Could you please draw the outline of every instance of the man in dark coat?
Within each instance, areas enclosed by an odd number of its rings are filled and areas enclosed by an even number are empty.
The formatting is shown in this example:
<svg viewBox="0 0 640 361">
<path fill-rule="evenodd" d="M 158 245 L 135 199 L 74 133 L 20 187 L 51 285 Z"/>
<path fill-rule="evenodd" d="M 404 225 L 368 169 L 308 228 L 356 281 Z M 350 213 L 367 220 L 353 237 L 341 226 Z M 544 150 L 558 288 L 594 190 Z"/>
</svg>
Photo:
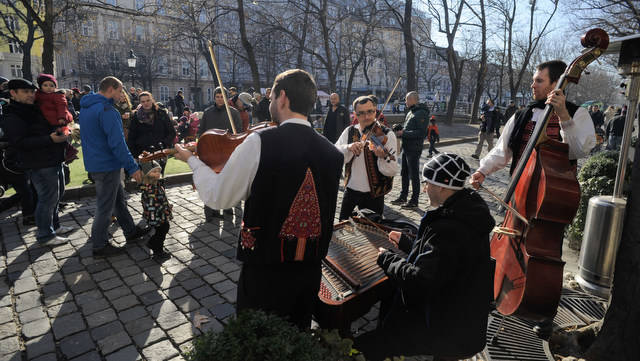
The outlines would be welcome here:
<svg viewBox="0 0 640 361">
<path fill-rule="evenodd" d="M 176 95 L 174 99 L 175 113 L 176 114 L 182 114 L 183 112 L 184 107 L 186 106 L 184 96 L 182 90 L 179 90 Z"/>
<path fill-rule="evenodd" d="M 15 163 L 18 168 L 25 171 L 36 192 L 37 200 L 35 211 L 35 221 L 37 228 L 36 239 L 40 244 L 55 245 L 65 243 L 70 239 L 60 236 L 70 232 L 73 228 L 61 225 L 58 216 L 58 210 L 59 202 L 64 193 L 64 174 L 62 165 L 64 161 L 64 145 L 68 137 L 62 134 L 58 134 L 55 127 L 49 124 L 40 111 L 38 107 L 34 105 L 36 87 L 29 81 L 24 79 L 14 79 L 9 82 L 8 87 L 11 97 L 11 101 L 3 110 L 3 127 L 10 145 L 15 151 Z"/>
<path fill-rule="evenodd" d="M 597 105 L 593 105 L 593 112 L 590 114 L 595 128 L 598 128 L 604 125 L 604 114 L 599 110 L 599 106 Z"/>
<path fill-rule="evenodd" d="M 427 135 L 428 121 L 430 112 L 428 108 L 425 104 L 419 103 L 419 96 L 417 92 L 412 91 L 406 94 L 406 107 L 408 108 L 403 129 L 396 132 L 396 135 L 402 139 L 402 166 L 401 170 L 402 186 L 400 196 L 391 203 L 395 204 L 403 204 L 402 208 L 417 208 L 420 191 L 420 187 L 419 164 L 424 142 Z M 407 201 L 409 185 L 411 179 L 412 193 L 411 199 Z"/>
<path fill-rule="evenodd" d="M 605 136 L 607 140 L 607 144 L 606 149 L 611 150 L 619 150 L 622 140 L 626 119 L 626 110 L 617 113 L 615 117 L 611 119 L 607 125 L 606 129 Z"/>
<path fill-rule="evenodd" d="M 262 98 L 258 104 L 256 112 L 257 117 L 259 122 L 268 121 L 272 120 L 271 119 L 270 112 L 269 113 L 270 98 L 271 88 L 267 88 L 266 90 L 265 97 Z"/>
<path fill-rule="evenodd" d="M 349 113 L 345 106 L 340 103 L 340 99 L 338 93 L 332 93 L 330 96 L 330 100 L 331 104 L 328 110 L 324 123 L 323 134 L 330 142 L 335 143 L 346 127 L 350 126 L 350 118 Z"/>
<path fill-rule="evenodd" d="M 397 290 L 392 298 L 383 301 L 377 330 L 356 338 L 354 348 L 362 351 L 369 360 L 382 360 L 387 357 L 400 356 L 433 355 L 437 359 L 460 359 L 470 357 L 481 351 L 485 345 L 487 319 L 493 294 L 493 269 L 490 257 L 489 235 L 495 223 L 486 204 L 477 193 L 463 187 L 471 169 L 460 156 L 448 153 L 441 153 L 425 164 L 423 172 L 424 188 L 434 209 L 427 211 L 422 219 L 417 237 L 413 240 L 397 232 L 390 232 L 389 239 L 408 255 L 406 258 L 395 252 L 381 248 L 377 261 Z"/>
</svg>

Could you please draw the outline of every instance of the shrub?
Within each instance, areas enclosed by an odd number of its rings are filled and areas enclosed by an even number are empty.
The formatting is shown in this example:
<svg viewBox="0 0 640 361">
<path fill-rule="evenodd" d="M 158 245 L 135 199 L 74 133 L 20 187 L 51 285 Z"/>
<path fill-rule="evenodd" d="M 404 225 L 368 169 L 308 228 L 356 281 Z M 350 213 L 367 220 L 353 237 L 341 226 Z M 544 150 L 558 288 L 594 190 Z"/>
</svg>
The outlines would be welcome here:
<svg viewBox="0 0 640 361">
<path fill-rule="evenodd" d="M 340 338 L 336 331 L 332 332 L 323 331 L 318 333 L 302 332 L 297 328 L 280 317 L 255 310 L 248 310 L 240 313 L 238 317 L 230 321 L 223 331 L 219 333 L 207 332 L 194 340 L 193 349 L 186 355 L 188 360 L 195 361 L 210 361 L 214 360 L 235 361 L 250 361 L 307 360 L 311 361 L 322 360 L 364 360 L 361 355 L 352 355 L 358 352 L 351 348 L 352 341 Z"/>
<path fill-rule="evenodd" d="M 569 247 L 579 251 L 582 242 L 586 216 L 588 205 L 590 198 L 600 195 L 612 195 L 616 176 L 619 152 L 615 151 L 605 151 L 596 154 L 588 159 L 581 168 L 578 174 L 578 180 L 580 184 L 581 195 L 579 208 L 574 219 L 567 229 L 566 235 L 569 240 Z M 628 165 L 624 184 L 627 185 L 630 178 L 630 163 Z"/>
</svg>

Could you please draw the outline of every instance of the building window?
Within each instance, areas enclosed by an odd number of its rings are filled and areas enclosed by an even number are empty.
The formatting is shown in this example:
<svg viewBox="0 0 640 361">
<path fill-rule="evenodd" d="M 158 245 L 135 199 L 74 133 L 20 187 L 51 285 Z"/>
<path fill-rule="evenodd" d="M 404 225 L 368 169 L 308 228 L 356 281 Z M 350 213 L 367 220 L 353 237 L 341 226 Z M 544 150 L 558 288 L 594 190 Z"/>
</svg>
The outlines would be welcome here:
<svg viewBox="0 0 640 361">
<path fill-rule="evenodd" d="M 158 64 L 157 62 L 158 72 L 160 74 L 167 75 L 169 72 L 168 60 L 166 56 L 162 56 L 158 58 Z"/>
<path fill-rule="evenodd" d="M 109 64 L 112 70 L 119 70 L 120 66 L 120 58 L 119 54 L 115 51 L 113 51 L 109 53 Z"/>
<path fill-rule="evenodd" d="M 22 53 L 22 46 L 16 41 L 10 41 L 9 44 L 9 49 L 10 53 Z"/>
<path fill-rule="evenodd" d="M 207 17 L 206 10 L 203 8 L 200 13 L 199 18 L 198 18 L 201 23 L 206 23 L 207 21 Z"/>
<path fill-rule="evenodd" d="M 85 55 L 85 70 L 90 71 L 94 70 L 96 67 L 95 57 L 95 53 L 93 52 L 87 52 Z"/>
<path fill-rule="evenodd" d="M 13 64 L 11 66 L 10 64 L 11 76 L 14 78 L 20 78 L 23 76 L 22 72 L 21 65 Z"/>
<path fill-rule="evenodd" d="M 210 103 L 213 101 L 212 94 L 212 90 L 211 88 L 207 88 L 207 102 Z"/>
<path fill-rule="evenodd" d="M 10 32 L 15 32 L 20 30 L 19 24 L 13 16 L 7 16 L 5 17 L 6 25 L 7 27 Z"/>
<path fill-rule="evenodd" d="M 109 5 L 115 6 L 117 5 L 117 1 L 115 0 L 106 0 L 106 3 Z"/>
<path fill-rule="evenodd" d="M 208 77 L 208 66 L 206 60 L 202 59 L 199 62 L 199 76 L 204 79 Z"/>
<path fill-rule="evenodd" d="M 182 68 L 181 74 L 184 76 L 190 76 L 190 66 L 188 61 L 184 60 L 182 62 L 181 70 Z"/>
<path fill-rule="evenodd" d="M 163 102 L 165 104 L 168 102 L 169 98 L 169 88 L 166 86 L 160 86 L 159 91 L 159 101 Z"/>
<path fill-rule="evenodd" d="M 111 20 L 107 22 L 107 30 L 108 38 L 113 40 L 117 40 L 119 38 L 118 29 L 118 23 L 115 21 Z"/>
<path fill-rule="evenodd" d="M 135 30 L 135 36 L 137 41 L 144 41 L 145 39 L 145 30 L 143 25 L 136 25 Z"/>
<path fill-rule="evenodd" d="M 145 5 L 145 0 L 137 0 L 135 1 L 136 7 L 136 9 L 139 11 L 144 9 Z"/>
<path fill-rule="evenodd" d="M 84 36 L 92 36 L 93 34 L 93 21 L 90 20 L 82 22 L 81 27 L 81 34 Z"/>
</svg>

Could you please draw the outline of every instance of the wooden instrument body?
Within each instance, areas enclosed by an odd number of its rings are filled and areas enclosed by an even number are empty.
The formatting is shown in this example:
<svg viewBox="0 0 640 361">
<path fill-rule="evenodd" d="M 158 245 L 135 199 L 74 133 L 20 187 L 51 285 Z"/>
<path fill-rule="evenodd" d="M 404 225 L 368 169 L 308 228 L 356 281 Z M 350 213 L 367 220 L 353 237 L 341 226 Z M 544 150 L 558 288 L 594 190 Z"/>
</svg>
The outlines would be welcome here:
<svg viewBox="0 0 640 361">
<path fill-rule="evenodd" d="M 388 239 L 388 232 L 395 229 L 381 225 L 372 226 L 355 217 L 353 222 L 347 221 L 339 223 L 334 226 L 334 236 L 331 241 L 326 259 L 322 261 L 322 271 L 321 286 L 314 312 L 314 316 L 322 328 L 335 329 L 348 333 L 352 322 L 366 314 L 376 302 L 391 296 L 393 291 L 393 286 L 384 272 L 377 264 L 378 247 L 392 249 L 406 257 L 404 253 L 396 248 Z M 347 292 L 341 295 L 335 288 L 336 283 Z M 365 273 L 367 277 L 360 277 Z"/>
<path fill-rule="evenodd" d="M 491 243 L 491 254 L 497 261 L 494 285 L 494 294 L 498 311 L 505 315 L 517 315 L 534 320 L 552 319 L 555 315 L 561 293 L 563 272 L 562 247 L 565 226 L 573 220 L 579 204 L 580 192 L 574 169 L 568 158 L 568 145 L 554 140 L 548 140 L 538 145 L 530 156 L 518 185 L 511 205 L 530 222 L 528 226 L 509 211 L 504 218 L 503 227 L 516 231 L 516 235 L 494 233 Z"/>
<path fill-rule="evenodd" d="M 246 138 L 252 132 L 260 129 L 264 129 L 275 125 L 274 123 L 266 122 L 261 122 L 251 127 L 245 132 L 237 134 L 233 134 L 227 130 L 215 129 L 208 130 L 201 135 L 197 143 L 197 154 L 200 160 L 211 168 L 217 173 L 221 171 L 233 152 Z"/>
</svg>

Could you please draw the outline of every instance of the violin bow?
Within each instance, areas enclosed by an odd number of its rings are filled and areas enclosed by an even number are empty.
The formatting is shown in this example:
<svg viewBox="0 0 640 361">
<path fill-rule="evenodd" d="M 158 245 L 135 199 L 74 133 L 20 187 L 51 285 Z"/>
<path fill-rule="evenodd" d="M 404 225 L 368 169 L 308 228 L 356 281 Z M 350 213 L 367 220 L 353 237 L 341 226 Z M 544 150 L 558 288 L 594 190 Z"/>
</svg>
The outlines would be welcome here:
<svg viewBox="0 0 640 361">
<path fill-rule="evenodd" d="M 233 134 L 237 134 L 237 129 L 236 131 L 235 125 L 232 118 L 230 108 L 226 94 L 226 89 L 223 85 L 220 74 L 217 62 L 214 54 L 212 42 L 209 40 L 207 40 L 210 59 L 212 61 L 218 82 L 219 86 L 220 86 L 222 95 L 224 100 L 224 103 L 229 122 L 230 122 Z"/>
<path fill-rule="evenodd" d="M 380 112 L 380 115 L 377 116 L 374 123 L 373 124 L 379 123 L 379 119 L 382 115 L 386 107 L 398 86 L 402 78 L 402 76 L 400 76 L 388 96 Z M 373 126 L 371 126 L 371 127 L 364 136 L 368 139 L 371 135 L 372 129 L 373 131 Z M 394 156 L 388 152 L 385 147 L 385 151 L 387 154 L 387 156 Z"/>
</svg>

